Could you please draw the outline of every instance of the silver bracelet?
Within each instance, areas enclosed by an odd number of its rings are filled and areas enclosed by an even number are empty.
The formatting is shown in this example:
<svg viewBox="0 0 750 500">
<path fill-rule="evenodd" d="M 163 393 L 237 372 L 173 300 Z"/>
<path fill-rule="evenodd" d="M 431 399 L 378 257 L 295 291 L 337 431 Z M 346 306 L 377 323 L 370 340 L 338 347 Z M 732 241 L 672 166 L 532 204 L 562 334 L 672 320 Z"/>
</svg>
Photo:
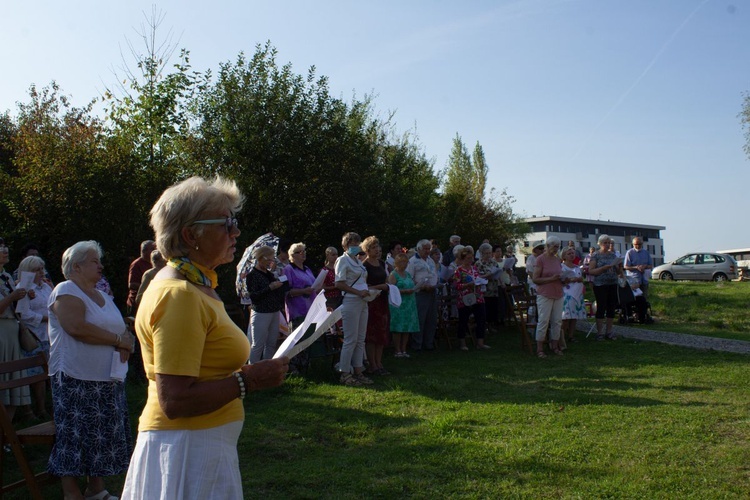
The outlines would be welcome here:
<svg viewBox="0 0 750 500">
<path fill-rule="evenodd" d="M 114 345 L 115 348 L 119 348 L 122 340 L 122 335 L 120 334 L 115 334 L 116 336 L 116 342 Z"/>
<path fill-rule="evenodd" d="M 237 380 L 239 385 L 240 391 L 239 399 L 244 399 L 244 398 L 246 394 L 246 388 L 244 380 L 244 378 L 241 372 L 234 372 L 233 374 Z"/>
</svg>

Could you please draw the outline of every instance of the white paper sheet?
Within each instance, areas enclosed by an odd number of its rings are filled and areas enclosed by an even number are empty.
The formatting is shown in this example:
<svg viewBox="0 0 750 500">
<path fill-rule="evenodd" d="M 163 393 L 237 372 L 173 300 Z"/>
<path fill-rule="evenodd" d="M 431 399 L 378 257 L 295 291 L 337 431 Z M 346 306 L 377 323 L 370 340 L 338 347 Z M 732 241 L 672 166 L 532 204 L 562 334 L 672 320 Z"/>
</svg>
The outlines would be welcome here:
<svg viewBox="0 0 750 500">
<path fill-rule="evenodd" d="M 341 319 L 341 309 L 340 307 L 330 313 L 326 313 L 329 315 L 322 322 L 317 324 L 314 333 L 309 337 L 293 346 L 289 352 L 284 355 L 291 357 L 295 356 L 307 348 L 321 336 L 330 330 L 330 329 L 335 323 Z"/>
<path fill-rule="evenodd" d="M 128 362 L 122 362 L 120 356 L 120 351 L 115 350 L 112 355 L 112 359 L 110 376 L 111 380 L 122 382 L 124 381 L 128 370 Z"/>
<path fill-rule="evenodd" d="M 400 307 L 402 300 L 401 294 L 399 290 L 395 285 L 389 284 L 389 304 L 395 307 Z"/>
<path fill-rule="evenodd" d="M 325 304 L 326 301 L 324 292 L 321 291 L 316 297 L 307 314 L 303 322 L 289 334 L 274 355 L 274 359 L 285 356 L 299 340 L 313 323 L 319 323 L 325 320 L 328 314 Z"/>
<path fill-rule="evenodd" d="M 474 280 L 475 285 L 479 286 L 488 284 L 488 280 L 484 278 L 478 277 Z"/>
<path fill-rule="evenodd" d="M 312 286 L 314 290 L 318 291 L 322 290 L 322 289 L 324 285 L 324 281 L 327 275 L 327 271 L 325 268 L 320 271 Z"/>
<path fill-rule="evenodd" d="M 20 280 L 16 287 L 26 289 L 27 291 L 34 287 L 35 272 L 21 271 L 20 273 Z M 17 302 L 15 309 L 16 314 L 21 314 L 27 312 L 30 306 L 30 300 L 37 300 L 35 299 L 31 299 L 28 294 Z"/>
</svg>

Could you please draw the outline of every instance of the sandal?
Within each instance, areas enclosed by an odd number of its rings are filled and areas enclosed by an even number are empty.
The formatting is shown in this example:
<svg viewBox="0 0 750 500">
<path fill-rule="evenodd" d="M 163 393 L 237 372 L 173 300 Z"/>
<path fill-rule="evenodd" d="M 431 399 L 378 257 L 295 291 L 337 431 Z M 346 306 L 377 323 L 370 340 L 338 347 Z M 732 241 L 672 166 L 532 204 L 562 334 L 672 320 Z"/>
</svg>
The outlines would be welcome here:
<svg viewBox="0 0 750 500">
<path fill-rule="evenodd" d="M 561 349 L 557 349 L 553 351 L 554 353 L 555 354 L 560 356 L 564 355 L 564 353 Z"/>
<path fill-rule="evenodd" d="M 538 351 L 537 353 L 537 357 L 540 358 L 546 358 L 547 356 L 544 351 Z"/>
<path fill-rule="evenodd" d="M 605 340 L 605 336 L 603 335 L 597 335 L 596 338 L 597 341 L 601 341 Z"/>
<path fill-rule="evenodd" d="M 386 375 L 390 375 L 391 373 L 384 368 L 379 368 L 375 373 L 378 375 L 384 376 Z"/>
<path fill-rule="evenodd" d="M 604 337 L 608 340 L 617 340 L 617 336 L 613 333 L 609 333 Z"/>
<path fill-rule="evenodd" d="M 347 386 L 353 386 L 357 387 L 362 385 L 362 383 L 350 373 L 342 373 L 340 380 L 341 383 Z"/>
</svg>

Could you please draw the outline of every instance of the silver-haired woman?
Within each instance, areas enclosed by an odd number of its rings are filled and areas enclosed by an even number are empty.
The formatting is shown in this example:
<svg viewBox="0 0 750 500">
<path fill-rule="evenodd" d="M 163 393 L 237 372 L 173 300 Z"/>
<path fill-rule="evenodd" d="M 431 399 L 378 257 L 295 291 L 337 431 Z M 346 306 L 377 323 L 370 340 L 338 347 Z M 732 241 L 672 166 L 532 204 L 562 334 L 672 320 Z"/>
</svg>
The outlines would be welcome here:
<svg viewBox="0 0 750 500">
<path fill-rule="evenodd" d="M 622 259 L 616 256 L 612 248 L 613 241 L 607 234 L 602 234 L 598 239 L 599 250 L 592 255 L 589 264 L 588 274 L 593 276 L 593 288 L 597 306 L 596 313 L 597 340 L 609 339 L 613 341 L 617 337 L 613 332 L 613 321 L 618 303 L 617 293 L 618 277 L 622 275 Z M 606 318 L 606 330 L 603 330 Z"/>
<path fill-rule="evenodd" d="M 211 183 L 196 176 L 167 188 L 151 210 L 151 223 L 158 248 L 168 263 L 154 278 L 144 294 L 136 316 L 136 331 L 141 344 L 144 366 L 149 385 L 147 401 L 139 422 L 139 431 L 123 494 L 124 499 L 177 498 L 243 498 L 237 451 L 237 442 L 245 416 L 242 400 L 248 392 L 281 384 L 288 367 L 288 359 L 265 360 L 251 365 L 245 364 L 250 352 L 250 345 L 244 332 L 232 322 L 216 290 L 218 284 L 216 267 L 233 261 L 237 237 L 240 233 L 235 213 L 240 209 L 243 199 L 235 183 L 218 177 Z"/>
<path fill-rule="evenodd" d="M 120 360 L 126 363 L 134 344 L 134 337 L 128 333 L 122 315 L 110 296 L 95 288 L 102 275 L 102 249 L 96 241 L 81 241 L 66 249 L 62 258 L 62 271 L 66 280 L 56 286 L 49 298 L 49 336 L 51 344 L 49 368 L 52 390 L 56 440 L 49 459 L 48 472 L 61 478 L 64 498 L 83 498 L 78 483 L 78 477 L 88 476 L 88 483 L 83 495 L 87 498 L 107 499 L 109 495 L 104 485 L 103 477 L 120 474 L 127 470 L 132 446 L 124 382 L 112 378 L 113 354 L 118 351 Z"/>
<path fill-rule="evenodd" d="M 549 326 L 550 347 L 555 354 L 562 355 L 563 353 L 559 346 L 564 298 L 562 285 L 568 281 L 562 278 L 562 262 L 558 254 L 561 242 L 557 236 L 550 236 L 546 239 L 544 252 L 536 258 L 533 280 L 537 287 L 537 300 L 538 321 L 535 335 L 537 344 L 537 356 L 541 358 L 547 357 L 544 351 L 544 341 Z"/>
<path fill-rule="evenodd" d="M 45 279 L 46 271 L 44 260 L 38 256 L 30 255 L 22 260 L 18 268 L 19 274 L 23 272 L 33 272 L 35 276 L 29 291 L 33 291 L 33 298 L 29 302 L 29 307 L 20 313 L 20 320 L 25 327 L 29 329 L 39 341 L 38 347 L 30 352 L 23 352 L 26 357 L 31 357 L 43 352 L 49 358 L 50 346 L 48 331 L 48 304 L 52 289 Z M 36 417 L 42 420 L 47 420 L 51 418 L 46 410 L 46 394 L 47 382 L 41 381 L 30 385 L 34 401 Z M 43 373 L 43 367 L 37 367 L 27 370 L 28 375 L 34 375 Z"/>
</svg>

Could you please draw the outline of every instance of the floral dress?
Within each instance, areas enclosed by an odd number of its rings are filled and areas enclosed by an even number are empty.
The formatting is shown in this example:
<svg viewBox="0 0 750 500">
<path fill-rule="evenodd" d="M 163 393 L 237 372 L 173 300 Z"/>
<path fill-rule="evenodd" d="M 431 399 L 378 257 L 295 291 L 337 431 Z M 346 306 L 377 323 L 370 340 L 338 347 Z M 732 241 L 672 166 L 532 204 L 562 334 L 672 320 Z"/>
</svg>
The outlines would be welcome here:
<svg viewBox="0 0 750 500">
<path fill-rule="evenodd" d="M 582 282 L 571 282 L 563 285 L 563 292 L 564 296 L 562 318 L 563 320 L 582 319 L 586 319 L 586 311 L 584 301 L 584 286 Z M 577 266 L 569 267 L 563 263 L 561 268 L 565 274 L 570 273 L 574 274 L 576 278 L 582 277 L 582 272 L 581 268 Z"/>
<path fill-rule="evenodd" d="M 408 333 L 420 331 L 416 303 L 416 298 L 413 293 L 400 296 L 402 300 L 400 307 L 389 306 L 391 316 L 390 331 L 397 333 Z M 408 289 L 414 289 L 415 284 L 410 274 L 406 273 L 403 277 L 396 271 L 393 272 L 396 278 L 396 286 L 399 290 Z"/>
</svg>

